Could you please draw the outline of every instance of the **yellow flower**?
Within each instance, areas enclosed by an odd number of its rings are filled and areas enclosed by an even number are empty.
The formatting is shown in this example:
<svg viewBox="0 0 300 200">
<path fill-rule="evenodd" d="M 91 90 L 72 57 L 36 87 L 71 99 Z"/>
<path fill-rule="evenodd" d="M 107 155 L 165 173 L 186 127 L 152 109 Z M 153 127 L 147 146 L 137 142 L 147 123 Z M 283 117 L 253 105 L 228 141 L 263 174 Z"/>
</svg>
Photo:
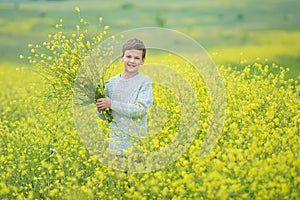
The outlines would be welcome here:
<svg viewBox="0 0 300 200">
<path fill-rule="evenodd" d="M 4 182 L 1 182 L 0 185 L 0 195 L 3 196 L 4 196 L 4 195 L 9 193 L 9 190 L 7 186 Z"/>
<path fill-rule="evenodd" d="M 80 8 L 76 6 L 75 9 L 76 12 L 79 13 L 80 13 Z"/>
</svg>

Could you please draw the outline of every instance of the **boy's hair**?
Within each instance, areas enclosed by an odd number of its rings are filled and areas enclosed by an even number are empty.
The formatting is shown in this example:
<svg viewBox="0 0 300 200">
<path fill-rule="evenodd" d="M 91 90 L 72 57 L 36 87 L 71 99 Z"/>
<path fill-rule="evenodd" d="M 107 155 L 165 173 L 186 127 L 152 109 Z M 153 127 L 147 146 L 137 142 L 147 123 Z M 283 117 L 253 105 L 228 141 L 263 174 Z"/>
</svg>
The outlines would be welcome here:
<svg viewBox="0 0 300 200">
<path fill-rule="evenodd" d="M 128 50 L 136 49 L 137 50 L 142 50 L 143 54 L 142 53 L 142 58 L 144 59 L 146 55 L 146 48 L 143 42 L 140 40 L 136 38 L 132 38 L 132 39 L 127 40 L 125 44 L 123 45 L 122 54 L 123 56 L 126 50 Z"/>
</svg>

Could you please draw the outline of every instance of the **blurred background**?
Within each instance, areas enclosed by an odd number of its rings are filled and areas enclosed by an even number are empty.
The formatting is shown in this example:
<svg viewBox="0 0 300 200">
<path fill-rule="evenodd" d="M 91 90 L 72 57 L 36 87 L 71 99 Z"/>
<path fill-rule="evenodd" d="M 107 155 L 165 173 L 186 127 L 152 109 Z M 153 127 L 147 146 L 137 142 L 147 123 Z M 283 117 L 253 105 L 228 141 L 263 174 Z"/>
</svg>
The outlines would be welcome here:
<svg viewBox="0 0 300 200">
<path fill-rule="evenodd" d="M 181 32 L 194 39 L 206 49 L 212 57 L 216 64 L 220 65 L 224 64 L 239 65 L 241 60 L 246 60 L 250 63 L 257 61 L 266 64 L 274 63 L 291 69 L 287 76 L 294 78 L 300 75 L 300 0 L 266 0 L 262 1 L 254 0 L 192 0 L 188 1 L 178 0 L 152 1 L 130 0 L 86 0 L 82 1 L 68 0 L 17 0 L 19 1 L 0 0 L 0 69 L 4 67 L 18 67 L 27 65 L 25 61 L 20 61 L 19 55 L 28 52 L 27 43 L 37 44 L 48 40 L 47 35 L 56 32 L 55 25 L 62 18 L 64 31 L 68 33 L 76 31 L 75 25 L 80 21 L 74 9 L 77 5 L 81 11 L 81 17 L 87 21 L 90 35 L 96 34 L 105 24 L 110 26 L 107 36 L 133 28 L 150 27 L 161 27 L 173 29 Z M 99 17 L 103 18 L 102 26 L 99 23 Z"/>
</svg>

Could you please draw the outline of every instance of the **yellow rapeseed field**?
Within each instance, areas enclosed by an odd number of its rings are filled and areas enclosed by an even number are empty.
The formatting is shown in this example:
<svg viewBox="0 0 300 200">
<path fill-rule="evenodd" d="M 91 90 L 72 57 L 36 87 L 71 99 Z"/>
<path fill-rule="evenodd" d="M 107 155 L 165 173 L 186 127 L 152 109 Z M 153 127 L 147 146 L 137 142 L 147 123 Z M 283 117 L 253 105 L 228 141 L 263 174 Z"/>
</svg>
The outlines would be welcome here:
<svg viewBox="0 0 300 200">
<path fill-rule="evenodd" d="M 1 140 L 0 151 L 0 199 L 205 199 L 300 199 L 300 135 L 299 131 L 300 121 L 300 86 L 298 80 L 285 78 L 285 73 L 290 69 L 275 65 L 266 65 L 258 59 L 256 63 L 246 63 L 242 60 L 239 66 L 217 66 L 224 83 L 227 104 L 226 117 L 222 132 L 212 150 L 205 156 L 199 155 L 205 136 L 210 125 L 211 113 L 210 99 L 204 82 L 194 71 L 190 64 L 173 55 L 165 56 L 153 55 L 153 61 L 158 60 L 178 71 L 194 89 L 198 110 L 188 111 L 200 115 L 198 131 L 189 148 L 176 160 L 160 169 L 142 173 L 126 173 L 107 166 L 90 153 L 80 139 L 74 123 L 72 104 L 73 87 L 81 62 L 95 45 L 99 43 L 109 30 L 109 26 L 103 26 L 101 32 L 90 40 L 86 36 L 85 20 L 81 19 L 76 31 L 68 37 L 63 32 L 62 19 L 57 26 L 57 33 L 49 36 L 49 40 L 39 45 L 29 44 L 31 55 L 21 55 L 20 58 L 27 58 L 34 68 L 16 68 L 12 67 L 2 68 L 0 72 L 0 136 Z M 149 127 L 160 117 L 166 122 L 159 133 L 154 133 L 141 148 L 148 151 L 159 149 L 169 144 L 178 128 L 179 120 L 181 116 L 180 98 L 167 88 L 155 84 L 153 88 L 154 101 L 164 112 L 154 116 L 155 112 L 150 110 Z M 109 74 L 117 73 L 121 68 L 116 64 L 110 70 Z M 105 129 L 105 122 L 99 122 Z"/>
</svg>

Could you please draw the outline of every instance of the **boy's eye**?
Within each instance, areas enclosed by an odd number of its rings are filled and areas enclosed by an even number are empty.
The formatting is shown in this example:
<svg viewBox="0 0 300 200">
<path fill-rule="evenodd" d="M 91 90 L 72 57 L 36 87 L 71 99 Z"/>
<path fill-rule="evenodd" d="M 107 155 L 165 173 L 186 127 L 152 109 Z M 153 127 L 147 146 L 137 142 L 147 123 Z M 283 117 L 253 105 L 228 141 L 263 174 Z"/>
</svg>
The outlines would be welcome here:
<svg viewBox="0 0 300 200">
<path fill-rule="evenodd" d="M 135 60 L 140 60 L 140 57 L 134 57 Z M 125 57 L 128 58 L 129 58 L 129 59 L 133 57 L 129 55 Z"/>
</svg>

